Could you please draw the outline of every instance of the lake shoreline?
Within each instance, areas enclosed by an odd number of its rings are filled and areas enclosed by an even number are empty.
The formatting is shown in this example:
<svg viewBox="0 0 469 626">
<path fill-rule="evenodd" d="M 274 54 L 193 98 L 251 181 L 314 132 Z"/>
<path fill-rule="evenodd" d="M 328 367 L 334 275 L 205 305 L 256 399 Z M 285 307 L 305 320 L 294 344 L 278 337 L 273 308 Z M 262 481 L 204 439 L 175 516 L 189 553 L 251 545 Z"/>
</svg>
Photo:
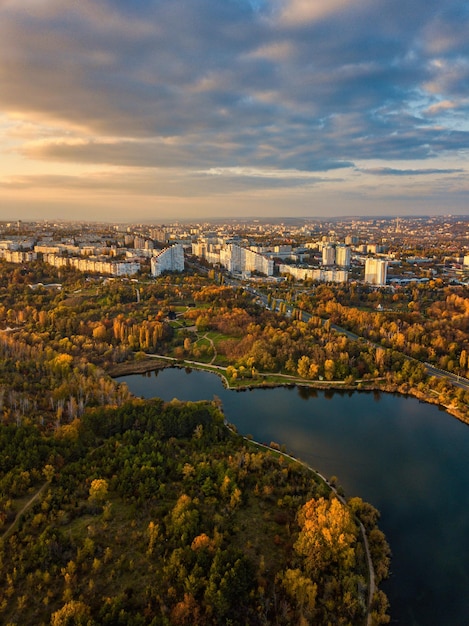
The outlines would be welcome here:
<svg viewBox="0 0 469 626">
<path fill-rule="evenodd" d="M 402 385 L 396 385 L 388 382 L 376 381 L 361 381 L 352 385 L 343 383 L 339 381 L 308 381 L 300 380 L 270 382 L 266 381 L 252 382 L 248 384 L 231 387 L 225 375 L 221 371 L 199 367 L 192 362 L 169 361 L 159 360 L 155 357 L 123 362 L 106 369 L 106 373 L 113 378 L 135 374 L 144 374 L 169 368 L 192 369 L 197 369 L 215 374 L 220 378 L 227 389 L 234 391 L 245 391 L 253 389 L 271 389 L 279 387 L 297 387 L 321 390 L 346 391 L 379 391 L 389 393 L 396 393 L 401 395 L 415 398 L 422 402 L 437 406 L 443 411 L 469 426 L 469 418 L 455 407 L 443 405 L 437 398 L 430 396 L 406 383 Z"/>
<path fill-rule="evenodd" d="M 254 385 L 247 391 L 235 394 L 222 383 L 222 377 L 208 376 L 210 372 L 178 362 L 179 367 L 167 367 L 154 374 L 125 376 L 115 381 L 125 383 L 136 398 L 161 398 L 165 402 L 171 402 L 175 396 L 184 401 L 212 400 L 220 402 L 227 421 L 248 438 L 267 444 L 277 442 L 294 456 L 325 476 L 336 477 L 346 496 L 359 496 L 381 511 L 381 527 L 392 547 L 392 569 L 390 578 L 383 585 L 383 591 L 389 597 L 392 618 L 404 624 L 433 625 L 445 623 L 451 626 L 467 622 L 469 607 L 467 599 L 462 602 L 464 583 L 451 580 L 455 567 L 466 573 L 468 565 L 464 558 L 469 540 L 467 513 L 469 442 L 461 421 L 448 418 L 441 408 L 400 393 L 381 393 L 362 387 L 363 394 L 336 385 L 337 392 L 330 386 L 321 393 L 307 384 L 299 386 L 279 385 L 261 394 Z"/>
</svg>

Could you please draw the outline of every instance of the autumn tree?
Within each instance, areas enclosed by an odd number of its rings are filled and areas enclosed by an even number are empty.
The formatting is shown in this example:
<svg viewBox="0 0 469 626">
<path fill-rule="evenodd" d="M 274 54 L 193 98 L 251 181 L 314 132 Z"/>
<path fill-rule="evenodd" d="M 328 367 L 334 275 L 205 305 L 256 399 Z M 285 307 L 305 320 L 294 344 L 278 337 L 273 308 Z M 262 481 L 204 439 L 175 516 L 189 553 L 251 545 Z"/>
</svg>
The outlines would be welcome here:
<svg viewBox="0 0 469 626">
<path fill-rule="evenodd" d="M 108 493 L 108 484 L 107 480 L 103 479 L 94 479 L 91 484 L 89 491 L 89 499 L 91 502 L 102 503 L 105 499 Z"/>
<path fill-rule="evenodd" d="M 333 565 L 345 570 L 352 568 L 355 561 L 355 544 L 358 530 L 347 507 L 336 498 L 329 500 L 321 498 L 308 501 L 300 510 L 298 517 L 301 530 L 294 547 L 297 553 L 304 557 L 305 568 L 308 573 L 316 573 Z"/>
<path fill-rule="evenodd" d="M 314 616 L 314 611 L 316 606 L 317 590 L 317 584 L 313 582 L 310 577 L 306 575 L 299 569 L 287 569 L 281 580 L 282 583 L 289 597 L 293 599 L 298 607 L 299 615 L 299 626 L 308 626 Z"/>
<path fill-rule="evenodd" d="M 90 609 L 84 602 L 72 600 L 65 604 L 62 608 L 52 614 L 51 619 L 51 626 L 92 626 L 96 622 L 90 618 Z"/>
</svg>

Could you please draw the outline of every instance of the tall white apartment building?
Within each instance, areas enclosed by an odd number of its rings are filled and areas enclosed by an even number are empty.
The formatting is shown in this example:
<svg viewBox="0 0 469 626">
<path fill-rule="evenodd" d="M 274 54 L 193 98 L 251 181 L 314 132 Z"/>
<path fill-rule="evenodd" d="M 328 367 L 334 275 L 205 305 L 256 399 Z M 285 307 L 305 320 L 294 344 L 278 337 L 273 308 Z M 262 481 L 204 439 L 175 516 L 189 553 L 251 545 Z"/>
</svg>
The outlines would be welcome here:
<svg viewBox="0 0 469 626">
<path fill-rule="evenodd" d="M 274 264 L 273 260 L 257 252 L 240 246 L 236 244 L 228 244 L 220 250 L 219 263 L 231 273 L 250 273 L 256 271 L 271 277 L 273 273 Z"/>
<path fill-rule="evenodd" d="M 136 274 L 140 269 L 140 263 L 137 261 L 119 261 L 115 262 L 106 263 L 106 265 L 110 265 L 110 271 L 112 275 L 117 276 L 130 276 Z"/>
<path fill-rule="evenodd" d="M 262 274 L 269 276 L 273 275 L 274 263 L 272 259 L 251 249 L 245 248 L 235 243 L 229 243 L 221 246 L 208 244 L 199 243 L 197 244 L 192 244 L 192 253 L 205 259 L 212 264 L 219 264 L 225 268 L 231 273 L 250 273 L 256 271 Z"/>
<path fill-rule="evenodd" d="M 152 276 L 157 277 L 164 271 L 175 271 L 180 272 L 184 271 L 184 255 L 183 246 L 180 244 L 175 244 L 161 251 L 158 255 L 151 258 L 151 272 Z"/>
<path fill-rule="evenodd" d="M 168 241 L 169 237 L 169 232 L 163 227 L 159 227 L 161 228 L 154 228 L 150 230 L 150 236 L 155 240 L 161 243 L 165 243 Z"/>
<path fill-rule="evenodd" d="M 214 265 L 219 264 L 221 264 L 221 250 L 217 249 L 213 250 L 207 250 L 205 256 L 202 258 L 204 258 L 210 263 Z"/>
<path fill-rule="evenodd" d="M 192 254 L 201 258 L 206 258 L 206 253 L 208 249 L 207 243 L 205 242 L 193 242 L 192 245 Z"/>
<path fill-rule="evenodd" d="M 226 268 L 230 273 L 237 272 L 242 272 L 244 269 L 244 261 L 243 248 L 236 244 L 228 244 L 220 250 L 220 264 Z"/>
<path fill-rule="evenodd" d="M 335 264 L 336 255 L 336 251 L 334 246 L 330 244 L 325 244 L 322 249 L 322 262 L 323 266 L 330 266 Z"/>
<path fill-rule="evenodd" d="M 381 259 L 371 258 L 367 258 L 365 262 L 365 273 L 364 282 L 367 283 L 379 286 L 383 286 L 386 284 L 387 274 L 387 261 Z"/>
<path fill-rule="evenodd" d="M 351 251 L 350 247 L 343 245 L 338 245 L 336 248 L 336 258 L 335 262 L 337 266 L 346 268 L 350 267 L 351 261 Z"/>
<path fill-rule="evenodd" d="M 268 258 L 265 256 L 244 248 L 241 248 L 242 254 L 242 271 L 249 272 L 257 271 L 268 276 L 273 274 L 273 270 L 274 264 L 273 259 Z"/>
</svg>

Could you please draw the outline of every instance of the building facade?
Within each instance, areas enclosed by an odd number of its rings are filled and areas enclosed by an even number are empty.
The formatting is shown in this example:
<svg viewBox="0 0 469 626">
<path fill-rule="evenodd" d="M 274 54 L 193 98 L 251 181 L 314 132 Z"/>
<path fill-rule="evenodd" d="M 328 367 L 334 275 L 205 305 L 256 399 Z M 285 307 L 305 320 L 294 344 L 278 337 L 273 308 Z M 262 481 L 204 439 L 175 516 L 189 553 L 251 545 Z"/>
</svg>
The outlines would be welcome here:
<svg viewBox="0 0 469 626">
<path fill-rule="evenodd" d="M 365 262 L 365 273 L 364 282 L 367 283 L 378 286 L 382 286 L 386 285 L 387 275 L 387 261 L 381 259 L 371 258 L 367 258 Z"/>
<path fill-rule="evenodd" d="M 351 251 L 350 247 L 343 245 L 337 245 L 336 250 L 336 258 L 335 262 L 337 266 L 347 268 L 349 268 L 351 263 Z"/>
<path fill-rule="evenodd" d="M 327 282 L 342 283 L 348 281 L 348 272 L 343 269 L 333 268 L 329 269 L 321 268 L 313 268 L 294 266 L 295 265 L 280 264 L 279 268 L 280 274 L 287 274 L 292 276 L 297 280 L 314 280 L 320 282 Z"/>
<path fill-rule="evenodd" d="M 335 264 L 336 260 L 336 253 L 335 246 L 332 245 L 328 243 L 322 247 L 322 264 L 325 266 L 331 266 Z"/>
<path fill-rule="evenodd" d="M 180 272 L 184 271 L 184 255 L 183 246 L 180 244 L 175 244 L 163 250 L 157 255 L 151 258 L 151 273 L 153 277 L 157 277 L 164 271 Z"/>
</svg>

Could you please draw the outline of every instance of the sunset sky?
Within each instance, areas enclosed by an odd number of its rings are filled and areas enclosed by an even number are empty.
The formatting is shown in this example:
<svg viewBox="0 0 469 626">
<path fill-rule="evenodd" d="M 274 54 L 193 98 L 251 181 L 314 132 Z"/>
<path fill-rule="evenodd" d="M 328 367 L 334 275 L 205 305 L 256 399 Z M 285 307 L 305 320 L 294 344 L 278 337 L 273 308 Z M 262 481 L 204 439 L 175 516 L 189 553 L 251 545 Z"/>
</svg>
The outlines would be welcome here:
<svg viewBox="0 0 469 626">
<path fill-rule="evenodd" d="M 463 0 L 81 0 L 0 0 L 0 219 L 69 219 L 160 222 L 181 218 L 298 216 L 321 217 L 354 215 L 469 214 L 469 2 Z"/>
</svg>

